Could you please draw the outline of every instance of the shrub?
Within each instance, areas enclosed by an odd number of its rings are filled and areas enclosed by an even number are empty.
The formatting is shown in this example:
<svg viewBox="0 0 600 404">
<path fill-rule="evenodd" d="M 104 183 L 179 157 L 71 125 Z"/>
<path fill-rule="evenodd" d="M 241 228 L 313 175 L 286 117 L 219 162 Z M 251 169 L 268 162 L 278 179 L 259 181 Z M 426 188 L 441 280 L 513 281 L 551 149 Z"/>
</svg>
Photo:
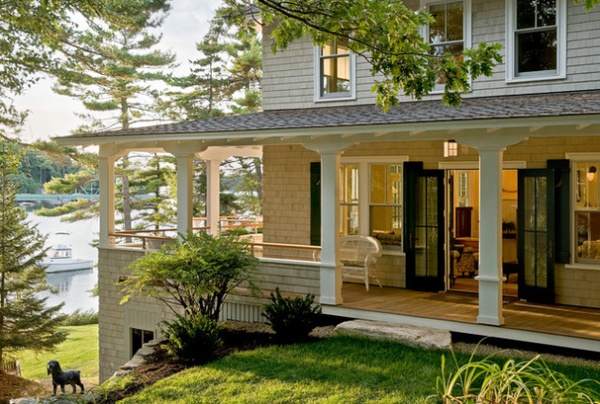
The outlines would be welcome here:
<svg viewBox="0 0 600 404">
<path fill-rule="evenodd" d="M 67 326 L 78 326 L 83 325 L 98 324 L 99 322 L 98 312 L 91 309 L 87 311 L 81 311 L 78 308 L 76 311 L 66 317 L 62 324 L 62 325 Z"/>
<path fill-rule="evenodd" d="M 282 297 L 279 288 L 276 288 L 275 293 L 270 294 L 271 303 L 264 306 L 262 315 L 266 318 L 279 339 L 286 341 L 296 341 L 306 339 L 308 335 L 316 325 L 321 315 L 321 309 L 320 305 L 314 303 L 315 296 L 311 294 L 301 297 L 299 296 L 294 298 Z"/>
<path fill-rule="evenodd" d="M 195 233 L 189 231 L 184 235 L 180 235 L 180 239 L 163 249 L 146 255 L 133 262 L 129 267 L 133 274 L 120 284 L 126 294 L 121 303 L 126 302 L 132 295 L 147 296 L 155 298 L 167 305 L 175 313 L 179 313 L 178 306 L 183 309 L 184 315 L 192 317 L 199 313 L 207 316 L 214 321 L 218 321 L 221 308 L 230 292 L 236 287 L 242 284 L 253 290 L 257 289 L 252 279 L 254 272 L 258 265 L 258 259 L 249 252 L 247 242 L 234 233 L 222 233 L 216 236 L 203 232 Z"/>
<path fill-rule="evenodd" d="M 202 314 L 197 314 L 186 317 L 178 315 L 175 321 L 171 322 L 164 322 L 165 326 L 163 332 L 168 340 L 167 351 L 179 360 L 183 362 L 200 363 L 213 359 L 218 349 L 222 346 L 222 341 L 219 334 L 220 328 L 217 322 Z"/>
</svg>

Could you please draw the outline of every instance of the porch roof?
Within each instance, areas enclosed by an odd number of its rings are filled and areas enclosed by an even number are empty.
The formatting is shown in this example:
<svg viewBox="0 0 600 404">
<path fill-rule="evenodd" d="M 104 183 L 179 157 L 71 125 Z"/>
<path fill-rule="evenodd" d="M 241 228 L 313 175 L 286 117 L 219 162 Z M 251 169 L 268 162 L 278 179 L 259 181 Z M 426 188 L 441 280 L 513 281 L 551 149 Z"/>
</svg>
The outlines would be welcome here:
<svg viewBox="0 0 600 404">
<path fill-rule="evenodd" d="M 200 139 L 218 144 L 226 140 L 231 143 L 232 139 L 244 144 L 269 144 L 274 138 L 279 142 L 286 141 L 280 136 L 374 134 L 383 138 L 390 133 L 403 133 L 415 140 L 425 136 L 414 136 L 426 133 L 427 138 L 447 137 L 449 131 L 492 129 L 509 131 L 528 127 L 531 134 L 543 127 L 574 127 L 580 135 L 598 134 L 598 127 L 589 130 L 590 126 L 600 125 L 600 90 L 476 98 L 465 98 L 459 107 L 447 107 L 438 100 L 405 102 L 384 112 L 377 105 L 361 105 L 266 111 L 252 114 L 227 116 L 186 122 L 165 124 L 105 132 L 81 134 L 57 138 L 58 144 L 93 144 L 165 140 L 185 140 Z"/>
</svg>

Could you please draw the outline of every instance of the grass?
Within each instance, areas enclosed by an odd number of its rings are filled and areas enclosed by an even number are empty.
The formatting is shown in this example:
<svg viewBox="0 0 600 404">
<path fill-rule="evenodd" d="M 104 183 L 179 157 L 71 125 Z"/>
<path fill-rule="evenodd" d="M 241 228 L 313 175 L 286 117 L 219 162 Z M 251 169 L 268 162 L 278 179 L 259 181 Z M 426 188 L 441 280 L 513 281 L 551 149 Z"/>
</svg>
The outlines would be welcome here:
<svg viewBox="0 0 600 404">
<path fill-rule="evenodd" d="M 81 375 L 82 381 L 94 384 L 98 384 L 99 371 L 98 355 L 98 325 L 85 325 L 81 326 L 72 326 L 60 327 L 69 333 L 66 341 L 61 344 L 52 352 L 46 352 L 38 353 L 31 351 L 22 351 L 16 355 L 21 363 L 22 376 L 29 379 L 36 380 L 45 380 L 50 378 L 47 374 L 46 365 L 49 360 L 55 359 L 59 361 L 63 370 L 70 369 L 77 369 L 81 371 Z"/>
<path fill-rule="evenodd" d="M 272 347 L 237 353 L 225 358 L 203 366 L 188 369 L 172 377 L 163 380 L 133 396 L 119 402 L 129 403 L 271 403 L 426 403 L 428 397 L 435 393 L 436 378 L 441 375 L 441 358 L 444 354 L 449 364 L 452 353 L 443 351 L 420 349 L 396 343 L 348 337 L 334 337 L 313 343 Z M 600 368 L 576 365 L 550 364 L 553 369 L 567 374 L 574 379 L 578 374 L 583 374 L 585 378 L 600 379 Z M 464 363 L 468 362 L 470 355 L 466 353 L 455 353 L 458 361 Z M 507 358 L 497 357 L 498 362 L 504 362 Z"/>
</svg>

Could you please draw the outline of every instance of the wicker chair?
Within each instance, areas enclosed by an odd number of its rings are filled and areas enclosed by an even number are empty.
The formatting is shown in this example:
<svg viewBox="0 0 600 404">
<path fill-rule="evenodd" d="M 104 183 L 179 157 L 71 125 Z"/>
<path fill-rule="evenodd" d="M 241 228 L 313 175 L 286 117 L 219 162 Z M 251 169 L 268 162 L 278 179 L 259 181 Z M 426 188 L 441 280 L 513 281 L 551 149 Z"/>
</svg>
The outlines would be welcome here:
<svg viewBox="0 0 600 404">
<path fill-rule="evenodd" d="M 350 235 L 348 236 L 343 236 L 340 241 L 340 259 L 342 266 L 342 271 L 343 279 L 355 279 L 364 281 L 366 290 L 369 291 L 369 278 L 373 278 L 381 288 L 382 286 L 376 272 L 375 265 L 377 260 L 382 254 L 382 247 L 379 241 L 373 237 L 357 235 Z"/>
</svg>

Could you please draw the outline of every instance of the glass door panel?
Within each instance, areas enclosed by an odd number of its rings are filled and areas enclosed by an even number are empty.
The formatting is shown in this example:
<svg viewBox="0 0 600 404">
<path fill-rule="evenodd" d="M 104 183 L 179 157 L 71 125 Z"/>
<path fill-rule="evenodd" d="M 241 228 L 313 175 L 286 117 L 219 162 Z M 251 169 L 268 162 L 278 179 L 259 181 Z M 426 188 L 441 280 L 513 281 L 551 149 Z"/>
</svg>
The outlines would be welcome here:
<svg viewBox="0 0 600 404">
<path fill-rule="evenodd" d="M 408 242 L 405 250 L 406 254 L 406 270 L 407 288 L 418 290 L 435 291 L 444 290 L 444 260 L 443 249 L 444 243 L 443 230 L 444 226 L 443 207 L 444 202 L 443 177 L 443 170 L 423 170 L 414 163 L 405 165 L 405 186 L 406 228 L 405 237 Z"/>
<path fill-rule="evenodd" d="M 519 286 L 519 297 L 528 301 L 543 302 L 552 302 L 554 298 L 553 249 L 553 231 L 554 203 L 553 190 L 554 178 L 552 170 L 519 170 L 519 223 L 518 250 L 520 267 Z"/>
</svg>

